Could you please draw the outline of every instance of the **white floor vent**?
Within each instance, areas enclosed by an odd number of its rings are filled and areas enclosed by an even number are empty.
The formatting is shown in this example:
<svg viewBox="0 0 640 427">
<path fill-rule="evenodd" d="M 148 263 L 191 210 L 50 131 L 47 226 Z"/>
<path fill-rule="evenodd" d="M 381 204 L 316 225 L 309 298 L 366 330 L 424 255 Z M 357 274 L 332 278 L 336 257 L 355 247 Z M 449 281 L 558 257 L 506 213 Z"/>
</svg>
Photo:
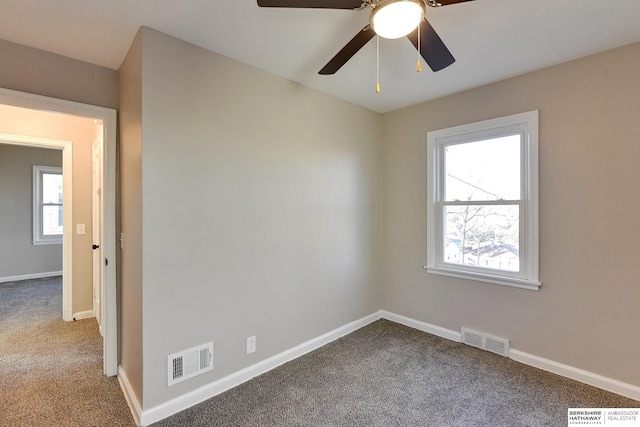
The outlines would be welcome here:
<svg viewBox="0 0 640 427">
<path fill-rule="evenodd" d="M 213 369 L 213 342 L 212 342 L 177 353 L 168 356 L 168 386 L 170 386 Z"/>
<path fill-rule="evenodd" d="M 492 336 L 465 328 L 462 328 L 462 342 L 468 345 L 476 347 L 507 357 L 509 356 L 509 340 Z"/>
</svg>

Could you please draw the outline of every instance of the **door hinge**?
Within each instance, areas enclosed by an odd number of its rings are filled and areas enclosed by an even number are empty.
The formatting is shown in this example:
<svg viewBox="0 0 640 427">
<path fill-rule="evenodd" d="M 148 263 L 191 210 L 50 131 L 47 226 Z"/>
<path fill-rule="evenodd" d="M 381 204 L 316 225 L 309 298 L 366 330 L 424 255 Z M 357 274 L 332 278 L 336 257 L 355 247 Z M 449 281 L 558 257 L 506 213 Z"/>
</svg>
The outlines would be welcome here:
<svg viewBox="0 0 640 427">
<path fill-rule="evenodd" d="M 108 266 L 108 259 L 105 258 L 105 266 Z"/>
</svg>

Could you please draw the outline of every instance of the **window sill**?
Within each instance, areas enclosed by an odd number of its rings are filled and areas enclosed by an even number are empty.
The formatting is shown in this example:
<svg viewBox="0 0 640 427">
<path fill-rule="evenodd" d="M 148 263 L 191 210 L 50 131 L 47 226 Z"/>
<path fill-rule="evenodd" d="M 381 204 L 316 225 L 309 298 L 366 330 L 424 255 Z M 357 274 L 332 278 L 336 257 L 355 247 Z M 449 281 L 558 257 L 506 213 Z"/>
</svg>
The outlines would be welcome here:
<svg viewBox="0 0 640 427">
<path fill-rule="evenodd" d="M 473 272 L 464 272 L 438 267 L 430 267 L 424 266 L 428 273 L 451 277 L 488 283 L 524 289 L 535 291 L 539 291 L 542 284 L 536 281 L 530 281 L 521 279 L 496 276 L 492 275 Z"/>
<path fill-rule="evenodd" d="M 32 241 L 32 245 L 36 246 L 39 245 L 45 245 L 62 244 L 63 242 L 63 240 L 40 240 L 38 241 Z"/>
</svg>

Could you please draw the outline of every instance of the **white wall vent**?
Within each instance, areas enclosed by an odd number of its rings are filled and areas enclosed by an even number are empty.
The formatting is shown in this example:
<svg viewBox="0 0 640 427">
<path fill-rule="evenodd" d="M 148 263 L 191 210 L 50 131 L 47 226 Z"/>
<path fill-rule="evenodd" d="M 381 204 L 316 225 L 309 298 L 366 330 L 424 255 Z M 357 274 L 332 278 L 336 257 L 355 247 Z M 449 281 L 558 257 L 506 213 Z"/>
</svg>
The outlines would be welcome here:
<svg viewBox="0 0 640 427">
<path fill-rule="evenodd" d="M 509 356 L 509 340 L 492 336 L 465 328 L 461 328 L 462 336 L 462 342 L 468 345 L 476 347 L 507 357 Z"/>
<path fill-rule="evenodd" d="M 485 339 L 485 344 L 484 348 L 489 351 L 496 353 L 503 356 L 508 357 L 509 355 L 509 341 L 505 339 L 487 336 Z"/>
<path fill-rule="evenodd" d="M 479 348 L 483 348 L 483 338 L 482 334 L 469 330 L 465 328 L 462 328 L 462 339 L 465 344 Z"/>
<path fill-rule="evenodd" d="M 213 369 L 213 342 L 212 342 L 177 353 L 168 356 L 168 386 L 170 386 Z"/>
</svg>

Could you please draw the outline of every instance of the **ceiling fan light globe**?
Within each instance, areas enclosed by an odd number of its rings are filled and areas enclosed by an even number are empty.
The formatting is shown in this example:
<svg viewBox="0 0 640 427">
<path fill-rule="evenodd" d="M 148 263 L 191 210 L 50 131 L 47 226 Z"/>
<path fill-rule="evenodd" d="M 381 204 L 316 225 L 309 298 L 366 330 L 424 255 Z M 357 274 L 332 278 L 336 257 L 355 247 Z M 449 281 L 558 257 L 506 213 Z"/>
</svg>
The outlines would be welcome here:
<svg viewBox="0 0 640 427">
<path fill-rule="evenodd" d="M 391 0 L 389 1 L 381 1 L 379 5 L 372 11 L 370 22 L 371 26 L 375 33 L 381 37 L 389 39 L 394 39 L 404 37 L 416 29 L 424 17 L 424 3 L 420 0 Z"/>
</svg>

